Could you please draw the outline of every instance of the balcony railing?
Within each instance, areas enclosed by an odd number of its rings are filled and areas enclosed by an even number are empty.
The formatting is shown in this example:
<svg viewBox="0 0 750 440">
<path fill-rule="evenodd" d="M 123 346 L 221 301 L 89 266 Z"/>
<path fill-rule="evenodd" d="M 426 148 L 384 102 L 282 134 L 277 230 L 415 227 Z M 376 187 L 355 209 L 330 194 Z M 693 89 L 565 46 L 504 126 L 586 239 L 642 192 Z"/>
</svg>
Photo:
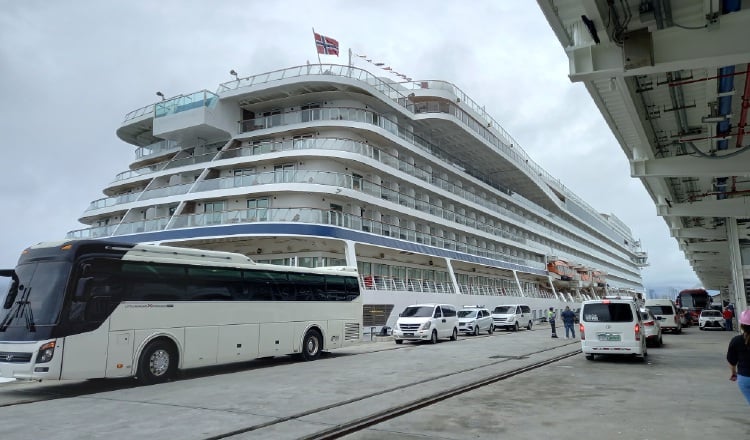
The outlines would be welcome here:
<svg viewBox="0 0 750 440">
<path fill-rule="evenodd" d="M 150 232 L 171 229 L 241 223 L 268 222 L 294 222 L 332 225 L 423 244 L 478 256 L 536 268 L 543 268 L 544 263 L 513 257 L 504 253 L 490 250 L 444 237 L 433 236 L 428 233 L 336 211 L 311 208 L 253 208 L 209 213 L 183 214 L 174 217 L 167 228 L 166 219 L 155 219 L 151 221 L 142 221 L 123 223 L 115 230 L 111 229 L 91 228 L 68 232 L 67 238 L 96 238 L 111 235 L 115 236 L 139 232 Z"/>
</svg>

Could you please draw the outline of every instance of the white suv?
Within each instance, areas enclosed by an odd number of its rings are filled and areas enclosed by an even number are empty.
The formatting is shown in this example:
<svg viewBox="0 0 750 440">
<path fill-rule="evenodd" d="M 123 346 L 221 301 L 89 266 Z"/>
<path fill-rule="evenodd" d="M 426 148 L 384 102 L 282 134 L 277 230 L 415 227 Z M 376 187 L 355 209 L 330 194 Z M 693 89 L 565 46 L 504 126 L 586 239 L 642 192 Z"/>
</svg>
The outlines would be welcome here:
<svg viewBox="0 0 750 440">
<path fill-rule="evenodd" d="M 582 350 L 588 360 L 593 360 L 596 354 L 641 356 L 645 361 L 647 350 L 645 329 L 636 303 L 631 297 L 605 297 L 605 299 L 591 300 L 582 302 L 579 328 Z"/>
<path fill-rule="evenodd" d="M 475 336 L 484 331 L 491 335 L 494 329 L 493 322 L 490 312 L 485 308 L 481 306 L 465 306 L 460 310 L 458 311 L 459 325 L 459 332 L 470 334 Z"/>
<path fill-rule="evenodd" d="M 449 338 L 454 341 L 457 339 L 459 324 L 456 308 L 452 305 L 444 304 L 419 304 L 409 306 L 400 314 L 392 333 L 396 344 L 402 344 L 404 340 L 411 341 L 429 340 L 433 344 L 437 342 L 439 338 Z"/>
<path fill-rule="evenodd" d="M 522 326 L 531 331 L 533 325 L 531 309 L 528 305 L 523 304 L 519 305 L 501 305 L 496 307 L 492 312 L 492 316 L 494 329 L 503 328 L 509 330 L 518 331 Z"/>
</svg>

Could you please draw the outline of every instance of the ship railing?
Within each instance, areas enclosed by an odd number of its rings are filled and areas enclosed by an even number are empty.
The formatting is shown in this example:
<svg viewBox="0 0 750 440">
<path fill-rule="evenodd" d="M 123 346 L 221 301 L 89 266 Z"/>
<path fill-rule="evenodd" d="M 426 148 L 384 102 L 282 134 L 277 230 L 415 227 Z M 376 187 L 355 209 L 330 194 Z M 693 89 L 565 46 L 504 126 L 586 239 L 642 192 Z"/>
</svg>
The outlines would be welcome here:
<svg viewBox="0 0 750 440">
<path fill-rule="evenodd" d="M 71 231 L 66 234 L 66 238 L 71 239 L 84 239 L 101 238 L 113 236 L 116 229 L 117 229 L 117 225 L 103 225 L 99 226 Z"/>
<path fill-rule="evenodd" d="M 229 91 L 305 76 L 316 75 L 337 76 L 349 78 L 363 82 L 372 87 L 385 96 L 405 108 L 409 108 L 409 102 L 405 93 L 406 89 L 396 82 L 387 82 L 367 71 L 353 66 L 332 64 L 307 64 L 309 65 L 291 67 L 261 74 L 240 78 L 220 84 L 217 90 L 218 94 Z"/>
<path fill-rule="evenodd" d="M 129 121 L 147 115 L 153 116 L 155 107 L 153 103 L 127 113 L 123 121 L 123 125 Z"/>
<path fill-rule="evenodd" d="M 435 155 L 442 158 L 447 164 L 453 164 L 453 160 L 444 156 L 438 147 L 419 137 L 414 135 L 378 113 L 360 108 L 340 107 L 320 108 L 313 116 L 318 120 L 343 120 L 366 123 L 376 125 L 396 135 L 402 139 Z M 301 114 L 306 114 L 305 111 L 290 111 L 275 115 L 239 121 L 241 133 L 262 129 L 295 124 L 302 122 Z M 471 192 L 457 186 L 452 182 L 432 176 L 429 181 L 445 190 L 478 203 L 482 198 Z M 406 163 L 393 156 L 378 150 L 378 161 L 398 169 L 414 169 L 414 166 Z M 289 144 L 280 144 L 274 143 L 264 148 L 253 149 L 254 154 L 261 154 L 265 152 L 283 151 Z M 305 148 L 306 143 L 314 142 L 314 139 L 304 139 L 297 143 L 292 143 L 292 148 L 300 147 Z M 506 214 L 521 222 L 526 223 L 527 219 L 508 210 Z M 516 153 L 512 150 L 508 150 L 507 154 L 513 157 Z M 429 173 L 425 172 L 420 174 L 426 177 Z M 539 206 L 532 205 L 536 211 Z"/>
<path fill-rule="evenodd" d="M 427 233 L 400 226 L 394 225 L 333 210 L 310 208 L 250 208 L 252 209 L 233 210 L 209 213 L 187 214 L 182 214 L 175 217 L 170 225 L 169 229 L 240 223 L 267 222 L 295 222 L 334 225 L 379 235 L 393 237 L 407 241 L 426 244 L 444 249 L 448 249 L 497 260 L 536 268 L 540 268 L 544 264 L 529 260 L 515 257 L 499 252 L 441 237 L 434 237 Z"/>
<path fill-rule="evenodd" d="M 198 192 L 261 185 L 284 183 L 314 184 L 338 187 L 342 188 L 355 189 L 355 181 L 358 191 L 414 209 L 429 207 L 429 213 L 446 220 L 450 221 L 521 243 L 526 243 L 527 240 L 519 235 L 513 234 L 498 227 L 494 228 L 470 216 L 457 214 L 457 213 L 437 206 L 417 202 L 413 196 L 395 191 L 370 182 L 354 179 L 352 175 L 325 171 L 293 170 L 295 171 L 272 171 L 260 173 L 205 180 L 199 183 L 193 190 Z M 389 231 L 385 231 L 383 235 L 399 236 L 406 239 L 412 235 L 399 233 L 393 234 Z"/>
<path fill-rule="evenodd" d="M 125 193 L 117 196 L 99 199 L 91 202 L 89 206 L 85 212 L 93 210 L 105 208 L 115 206 L 121 204 L 129 203 L 137 200 L 140 193 Z"/>
<path fill-rule="evenodd" d="M 428 279 L 401 278 L 368 274 L 360 274 L 361 286 L 366 290 L 373 290 L 403 292 L 408 291 L 412 292 L 429 293 L 454 293 L 452 286 L 450 283 L 436 281 Z"/>
<path fill-rule="evenodd" d="M 206 90 L 202 90 L 186 95 L 179 95 L 155 104 L 154 115 L 157 118 L 190 110 L 197 108 L 205 107 L 210 108 L 215 107 L 218 100 L 218 96 L 212 92 Z"/>
<path fill-rule="evenodd" d="M 179 143 L 175 141 L 169 140 L 164 140 L 147 146 L 136 148 L 135 153 L 136 159 L 140 159 L 161 154 L 168 152 L 177 151 L 181 148 Z"/>
</svg>

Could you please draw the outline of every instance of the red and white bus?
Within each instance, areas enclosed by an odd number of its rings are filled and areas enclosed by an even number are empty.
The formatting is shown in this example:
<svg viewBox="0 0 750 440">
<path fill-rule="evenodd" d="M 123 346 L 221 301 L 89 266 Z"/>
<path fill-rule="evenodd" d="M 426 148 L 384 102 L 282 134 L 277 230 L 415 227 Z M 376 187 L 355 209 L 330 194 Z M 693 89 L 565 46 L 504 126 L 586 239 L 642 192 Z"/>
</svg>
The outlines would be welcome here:
<svg viewBox="0 0 750 440">
<path fill-rule="evenodd" d="M 711 304 L 712 299 L 710 294 L 704 289 L 700 288 L 701 289 L 688 289 L 680 291 L 677 296 L 675 302 L 677 307 L 684 310 L 687 316 L 689 316 L 692 324 L 698 323 L 700 313 L 704 308 L 708 308 Z"/>
</svg>

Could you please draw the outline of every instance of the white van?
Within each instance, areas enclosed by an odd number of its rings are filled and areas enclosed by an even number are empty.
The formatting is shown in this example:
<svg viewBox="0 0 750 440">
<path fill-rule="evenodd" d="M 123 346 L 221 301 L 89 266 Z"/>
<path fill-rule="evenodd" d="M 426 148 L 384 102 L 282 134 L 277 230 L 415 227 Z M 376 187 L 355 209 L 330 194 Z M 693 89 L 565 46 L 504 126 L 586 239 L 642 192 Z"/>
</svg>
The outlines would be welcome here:
<svg viewBox="0 0 750 440">
<path fill-rule="evenodd" d="M 532 315 L 530 307 L 524 304 L 514 304 L 512 305 L 501 305 L 494 308 L 492 312 L 492 317 L 494 329 L 503 328 L 509 330 L 518 331 L 520 327 L 524 327 L 529 330 L 531 330 L 533 325 Z"/>
<path fill-rule="evenodd" d="M 453 341 L 457 340 L 459 322 L 456 309 L 453 305 L 443 304 L 419 304 L 409 306 L 400 314 L 392 333 L 394 339 L 397 344 L 402 344 L 404 340 L 413 341 L 429 340 L 433 344 L 441 338 L 449 338 Z"/>
<path fill-rule="evenodd" d="M 647 299 L 645 302 L 645 308 L 647 309 L 658 319 L 663 331 L 669 331 L 680 334 L 682 330 L 682 321 L 675 303 L 669 299 Z"/>
<path fill-rule="evenodd" d="M 630 297 L 607 297 L 603 299 L 591 300 L 582 302 L 579 328 L 582 350 L 588 360 L 593 360 L 596 354 L 641 356 L 645 361 L 647 351 L 645 329 L 636 302 Z"/>
</svg>

